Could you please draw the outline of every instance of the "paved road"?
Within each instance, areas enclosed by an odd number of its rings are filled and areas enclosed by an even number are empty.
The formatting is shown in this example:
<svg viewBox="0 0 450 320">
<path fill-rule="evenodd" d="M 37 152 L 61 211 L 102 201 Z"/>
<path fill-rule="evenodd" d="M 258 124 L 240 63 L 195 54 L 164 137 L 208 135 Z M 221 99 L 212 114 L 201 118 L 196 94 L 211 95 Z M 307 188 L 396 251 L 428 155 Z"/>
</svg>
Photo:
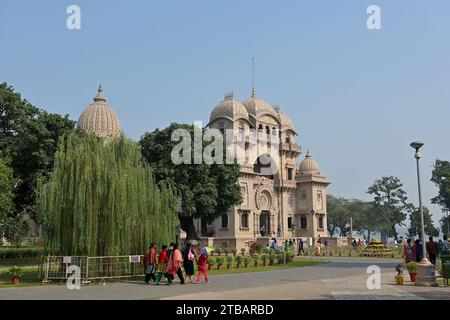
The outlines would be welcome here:
<svg viewBox="0 0 450 320">
<path fill-rule="evenodd" d="M 64 286 L 50 286 L 0 289 L 0 299 L 147 299 L 450 299 L 450 288 L 419 288 L 407 284 L 401 287 L 393 285 L 393 279 L 394 269 L 399 260 L 383 259 L 327 258 L 331 263 L 294 269 L 211 276 L 211 283 L 198 285 L 190 284 L 182 286 L 178 284 L 171 286 L 157 286 L 147 285 L 142 282 L 127 282 L 103 285 L 94 284 L 79 290 L 69 290 Z M 368 290 L 366 285 L 367 277 L 366 270 L 369 265 L 377 265 L 381 268 L 382 276 L 382 290 Z"/>
</svg>

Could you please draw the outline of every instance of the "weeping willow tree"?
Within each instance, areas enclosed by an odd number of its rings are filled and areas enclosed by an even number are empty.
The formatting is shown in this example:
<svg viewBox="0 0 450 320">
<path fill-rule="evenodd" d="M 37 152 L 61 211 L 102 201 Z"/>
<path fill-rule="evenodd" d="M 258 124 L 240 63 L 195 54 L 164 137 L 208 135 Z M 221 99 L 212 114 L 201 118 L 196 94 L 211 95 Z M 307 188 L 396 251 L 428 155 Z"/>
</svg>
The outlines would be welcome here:
<svg viewBox="0 0 450 320">
<path fill-rule="evenodd" d="M 59 255 L 71 255 L 106 256 L 136 254 L 141 254 L 152 240 L 160 244 L 175 240 L 176 214 L 180 199 L 169 185 L 162 183 L 155 184 L 152 169 L 142 158 L 140 149 L 136 143 L 122 137 L 107 142 L 93 135 L 74 133 L 61 142 L 55 157 L 55 164 L 50 180 L 46 182 L 40 182 L 38 188 L 38 215 L 43 228 L 43 233 L 48 254 Z"/>
</svg>

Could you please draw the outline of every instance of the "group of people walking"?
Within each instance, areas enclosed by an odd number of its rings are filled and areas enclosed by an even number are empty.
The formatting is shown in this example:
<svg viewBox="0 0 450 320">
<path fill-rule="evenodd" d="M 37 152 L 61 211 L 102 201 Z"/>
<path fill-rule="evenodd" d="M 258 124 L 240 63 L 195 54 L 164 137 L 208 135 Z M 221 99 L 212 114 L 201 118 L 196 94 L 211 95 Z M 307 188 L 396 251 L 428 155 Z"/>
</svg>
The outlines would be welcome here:
<svg viewBox="0 0 450 320">
<path fill-rule="evenodd" d="M 206 267 L 208 260 L 208 255 L 206 251 L 199 252 L 198 257 L 190 243 L 187 244 L 185 249 L 181 253 L 177 243 L 173 242 L 169 246 L 165 245 L 161 245 L 161 249 L 158 253 L 156 243 L 151 243 L 149 247 L 146 251 L 143 260 L 143 265 L 145 276 L 144 280 L 148 285 L 151 280 L 157 285 L 159 285 L 164 276 L 167 285 L 172 285 L 176 274 L 179 279 L 181 285 L 185 284 L 185 279 L 183 273 L 183 267 L 184 269 L 184 273 L 189 281 L 192 283 L 194 274 L 194 263 L 196 260 L 198 266 L 199 274 L 195 283 L 199 284 L 203 275 L 207 284 L 209 281 Z"/>
<path fill-rule="evenodd" d="M 430 235 L 429 240 L 426 244 L 426 251 L 430 261 L 434 266 L 436 263 L 436 259 L 438 256 L 448 254 L 450 249 L 448 239 L 446 235 L 436 243 Z M 405 262 L 407 263 L 412 261 L 419 262 L 423 259 L 423 245 L 421 239 L 416 239 L 413 243 L 412 239 L 407 239 L 404 245 L 403 250 L 403 254 Z"/>
</svg>

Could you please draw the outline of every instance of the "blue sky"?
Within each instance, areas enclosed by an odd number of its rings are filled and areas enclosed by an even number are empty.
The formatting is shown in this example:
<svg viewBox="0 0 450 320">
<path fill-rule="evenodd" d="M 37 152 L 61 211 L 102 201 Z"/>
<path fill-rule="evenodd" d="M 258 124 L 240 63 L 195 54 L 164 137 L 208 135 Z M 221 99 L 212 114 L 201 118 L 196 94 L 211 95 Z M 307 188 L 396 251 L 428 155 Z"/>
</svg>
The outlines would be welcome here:
<svg viewBox="0 0 450 320">
<path fill-rule="evenodd" d="M 225 92 L 233 90 L 238 99 L 247 99 L 251 91 L 251 56 L 256 58 L 256 95 L 273 104 L 278 104 L 293 120 L 299 133 L 298 141 L 305 149 L 309 148 L 326 176 L 332 181 L 329 192 L 339 196 L 371 199 L 365 192 L 375 178 L 385 175 L 396 175 L 402 180 L 411 201 L 418 205 L 414 158 L 409 143 L 416 139 L 424 140 L 422 167 L 425 204 L 431 208 L 436 222 L 442 215 L 438 207 L 430 205 L 429 199 L 438 192 L 430 181 L 432 165 L 436 159 L 450 160 L 450 40 L 449 0 L 423 1 L 341 0 L 289 1 L 243 0 L 141 1 L 86 1 L 74 0 L 12 1 L 0 0 L 0 81 L 6 81 L 34 104 L 51 112 L 67 114 L 75 121 L 96 93 L 98 83 L 102 81 L 105 94 L 121 119 L 122 126 L 127 135 L 136 140 L 146 131 L 167 126 L 172 121 L 190 123 L 200 119 L 206 124 L 211 110 L 222 99 Z M 366 28 L 367 8 L 371 3 L 381 7 L 382 30 L 370 31 Z M 81 7 L 81 30 L 66 29 L 66 7 L 75 3 Z"/>
</svg>

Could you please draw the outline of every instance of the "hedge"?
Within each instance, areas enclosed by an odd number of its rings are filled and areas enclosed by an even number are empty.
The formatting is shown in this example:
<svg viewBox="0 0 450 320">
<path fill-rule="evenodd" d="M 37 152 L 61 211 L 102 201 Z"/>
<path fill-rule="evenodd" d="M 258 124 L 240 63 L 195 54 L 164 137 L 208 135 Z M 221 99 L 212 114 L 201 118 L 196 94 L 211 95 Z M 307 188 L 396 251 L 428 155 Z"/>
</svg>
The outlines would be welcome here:
<svg viewBox="0 0 450 320">
<path fill-rule="evenodd" d="M 8 259 L 13 258 L 36 258 L 41 257 L 44 253 L 44 248 L 40 247 L 0 247 L 0 258 L 4 258 Z"/>
</svg>

